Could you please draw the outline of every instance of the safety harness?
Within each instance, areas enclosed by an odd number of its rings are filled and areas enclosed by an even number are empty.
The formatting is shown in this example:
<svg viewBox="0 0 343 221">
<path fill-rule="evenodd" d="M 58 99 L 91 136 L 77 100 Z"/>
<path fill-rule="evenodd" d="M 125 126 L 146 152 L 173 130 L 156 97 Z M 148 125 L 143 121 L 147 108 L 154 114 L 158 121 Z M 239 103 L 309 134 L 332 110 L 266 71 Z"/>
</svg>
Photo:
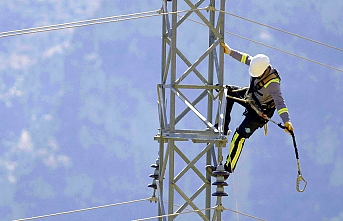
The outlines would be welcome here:
<svg viewBox="0 0 343 221">
<path fill-rule="evenodd" d="M 275 79 L 278 79 L 280 83 L 281 79 L 280 76 L 277 70 L 273 68 L 270 67 L 270 71 L 269 74 L 265 76 L 260 79 L 253 77 L 251 79 L 249 88 L 247 92 L 246 96 L 250 96 L 248 95 L 251 94 L 251 97 L 262 112 L 264 108 L 271 108 L 273 104 L 272 105 L 273 101 L 264 105 L 261 104 L 256 95 L 257 93 L 259 96 L 263 96 L 263 95 L 259 90 L 269 83 L 271 81 Z M 257 79 L 258 81 L 255 86 L 255 82 Z"/>
</svg>

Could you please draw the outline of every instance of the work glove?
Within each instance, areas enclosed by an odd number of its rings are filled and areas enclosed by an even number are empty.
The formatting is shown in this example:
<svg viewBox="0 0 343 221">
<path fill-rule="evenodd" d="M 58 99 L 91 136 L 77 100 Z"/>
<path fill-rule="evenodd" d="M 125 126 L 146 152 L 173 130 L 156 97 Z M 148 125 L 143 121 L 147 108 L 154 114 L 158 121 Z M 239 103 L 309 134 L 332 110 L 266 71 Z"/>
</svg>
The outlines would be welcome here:
<svg viewBox="0 0 343 221">
<path fill-rule="evenodd" d="M 225 43 L 220 43 L 220 44 L 224 49 L 224 53 L 226 54 L 230 54 L 231 52 L 231 48 Z"/>
<path fill-rule="evenodd" d="M 291 122 L 289 121 L 284 124 L 285 130 L 284 128 L 285 132 L 286 132 L 290 134 L 289 130 L 290 131 L 292 131 L 293 133 L 294 129 Z"/>
</svg>

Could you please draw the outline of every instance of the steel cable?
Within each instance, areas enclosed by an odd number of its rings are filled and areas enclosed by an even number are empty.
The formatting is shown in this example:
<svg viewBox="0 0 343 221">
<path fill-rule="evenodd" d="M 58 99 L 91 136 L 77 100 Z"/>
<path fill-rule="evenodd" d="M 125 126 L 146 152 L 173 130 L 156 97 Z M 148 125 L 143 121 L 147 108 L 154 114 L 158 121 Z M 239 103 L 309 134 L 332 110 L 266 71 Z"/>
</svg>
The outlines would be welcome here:
<svg viewBox="0 0 343 221">
<path fill-rule="evenodd" d="M 134 203 L 144 201 L 149 200 L 149 198 L 145 198 L 143 199 L 135 200 L 124 202 L 99 206 L 87 208 L 75 210 L 50 214 L 38 216 L 27 218 L 13 220 L 16 221 L 23 221 L 36 219 L 45 218 L 56 216 L 64 215 L 74 213 L 81 212 L 98 209 L 103 208 L 105 208 L 117 206 L 121 205 Z"/>
</svg>

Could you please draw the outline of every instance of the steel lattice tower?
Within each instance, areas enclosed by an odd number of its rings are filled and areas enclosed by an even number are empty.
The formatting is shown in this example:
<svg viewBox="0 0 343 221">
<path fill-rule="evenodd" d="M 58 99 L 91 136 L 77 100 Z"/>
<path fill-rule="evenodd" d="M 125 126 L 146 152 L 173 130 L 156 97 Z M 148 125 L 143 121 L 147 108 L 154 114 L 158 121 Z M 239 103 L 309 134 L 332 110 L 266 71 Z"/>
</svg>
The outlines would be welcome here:
<svg viewBox="0 0 343 221">
<path fill-rule="evenodd" d="M 200 0 L 194 3 L 190 0 L 162 0 L 162 46 L 161 83 L 157 85 L 158 99 L 158 107 L 160 123 L 159 133 L 154 137 L 159 143 L 159 156 L 156 164 L 152 165 L 156 169 L 153 178 L 154 196 L 157 190 L 159 199 L 158 215 L 175 214 L 158 219 L 161 220 L 178 220 L 178 213 L 183 212 L 189 205 L 193 211 L 211 207 L 211 199 L 216 199 L 216 210 L 204 210 L 195 212 L 204 220 L 210 220 L 211 214 L 215 220 L 221 220 L 222 204 L 221 197 L 226 195 L 223 185 L 217 185 L 216 192 L 212 193 L 211 176 L 205 173 L 205 166 L 209 164 L 219 165 L 223 162 L 222 150 L 227 144 L 227 138 L 223 133 L 223 118 L 225 114 L 226 99 L 222 89 L 224 72 L 224 51 L 220 45 L 224 40 L 224 28 L 225 14 L 218 12 L 216 8 L 225 11 L 225 0 Z M 187 151 L 180 147 L 191 140 L 191 146 L 201 146 L 202 150 L 196 152 L 195 156 L 187 156 Z M 192 187 L 199 185 L 197 190 L 189 194 L 187 189 L 181 189 L 183 179 L 189 180 L 192 176 L 196 178 L 190 182 Z M 193 45 L 193 42 L 185 42 L 183 36 L 188 34 L 199 40 L 205 40 L 201 45 Z M 185 165 L 176 175 L 176 170 L 181 165 L 175 163 L 175 157 L 180 157 Z M 169 201 L 165 210 L 163 202 L 164 197 Z M 183 204 L 174 212 L 176 202 Z M 224 180 L 220 175 L 216 183 Z M 218 123 L 218 130 L 213 126 Z M 181 129 L 185 126 L 192 129 Z M 164 192 L 169 196 L 162 196 Z M 202 204 L 201 208 L 196 204 Z M 217 157 L 214 151 L 217 150 Z M 220 90 L 218 94 L 215 90 Z M 187 149 L 191 149 L 188 144 Z"/>
</svg>

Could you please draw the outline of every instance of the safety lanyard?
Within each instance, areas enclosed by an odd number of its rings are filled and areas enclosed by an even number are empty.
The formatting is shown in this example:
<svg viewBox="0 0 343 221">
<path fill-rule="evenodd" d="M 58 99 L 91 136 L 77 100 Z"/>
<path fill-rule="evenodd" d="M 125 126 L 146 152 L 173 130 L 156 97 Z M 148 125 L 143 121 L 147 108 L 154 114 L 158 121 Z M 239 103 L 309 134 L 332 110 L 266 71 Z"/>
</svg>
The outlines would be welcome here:
<svg viewBox="0 0 343 221">
<path fill-rule="evenodd" d="M 251 99 L 247 99 L 247 103 L 249 103 L 252 108 L 253 109 L 254 109 L 257 114 L 263 118 L 279 126 L 280 128 L 285 129 L 291 134 L 293 140 L 293 144 L 295 151 L 296 160 L 298 171 L 298 175 L 296 181 L 296 188 L 298 192 L 304 192 L 305 188 L 306 188 L 307 184 L 306 180 L 303 178 L 300 167 L 299 157 L 298 150 L 297 146 L 294 132 L 290 130 L 280 123 L 275 122 L 275 121 L 270 118 L 265 114 L 259 110 L 258 109 L 255 105 L 250 102 L 252 101 Z M 304 183 L 304 185 L 302 189 L 300 188 L 300 184 L 302 180 Z"/>
<path fill-rule="evenodd" d="M 280 123 L 278 123 L 270 118 L 268 116 L 258 109 L 256 105 L 254 105 L 254 102 L 252 98 L 250 97 L 246 97 L 246 99 L 242 99 L 228 95 L 225 96 L 228 98 L 229 98 L 243 102 L 248 103 L 251 107 L 258 115 L 264 119 L 269 121 L 275 124 L 280 127 L 280 128 L 285 129 L 291 134 L 293 141 L 293 145 L 295 150 L 295 154 L 298 171 L 298 175 L 296 181 L 296 190 L 299 192 L 304 192 L 305 188 L 306 188 L 307 184 L 306 180 L 304 179 L 302 175 L 300 166 L 298 150 L 297 146 L 294 132 L 290 130 Z M 303 188 L 300 188 L 300 184 L 303 180 L 304 184 Z"/>
</svg>

